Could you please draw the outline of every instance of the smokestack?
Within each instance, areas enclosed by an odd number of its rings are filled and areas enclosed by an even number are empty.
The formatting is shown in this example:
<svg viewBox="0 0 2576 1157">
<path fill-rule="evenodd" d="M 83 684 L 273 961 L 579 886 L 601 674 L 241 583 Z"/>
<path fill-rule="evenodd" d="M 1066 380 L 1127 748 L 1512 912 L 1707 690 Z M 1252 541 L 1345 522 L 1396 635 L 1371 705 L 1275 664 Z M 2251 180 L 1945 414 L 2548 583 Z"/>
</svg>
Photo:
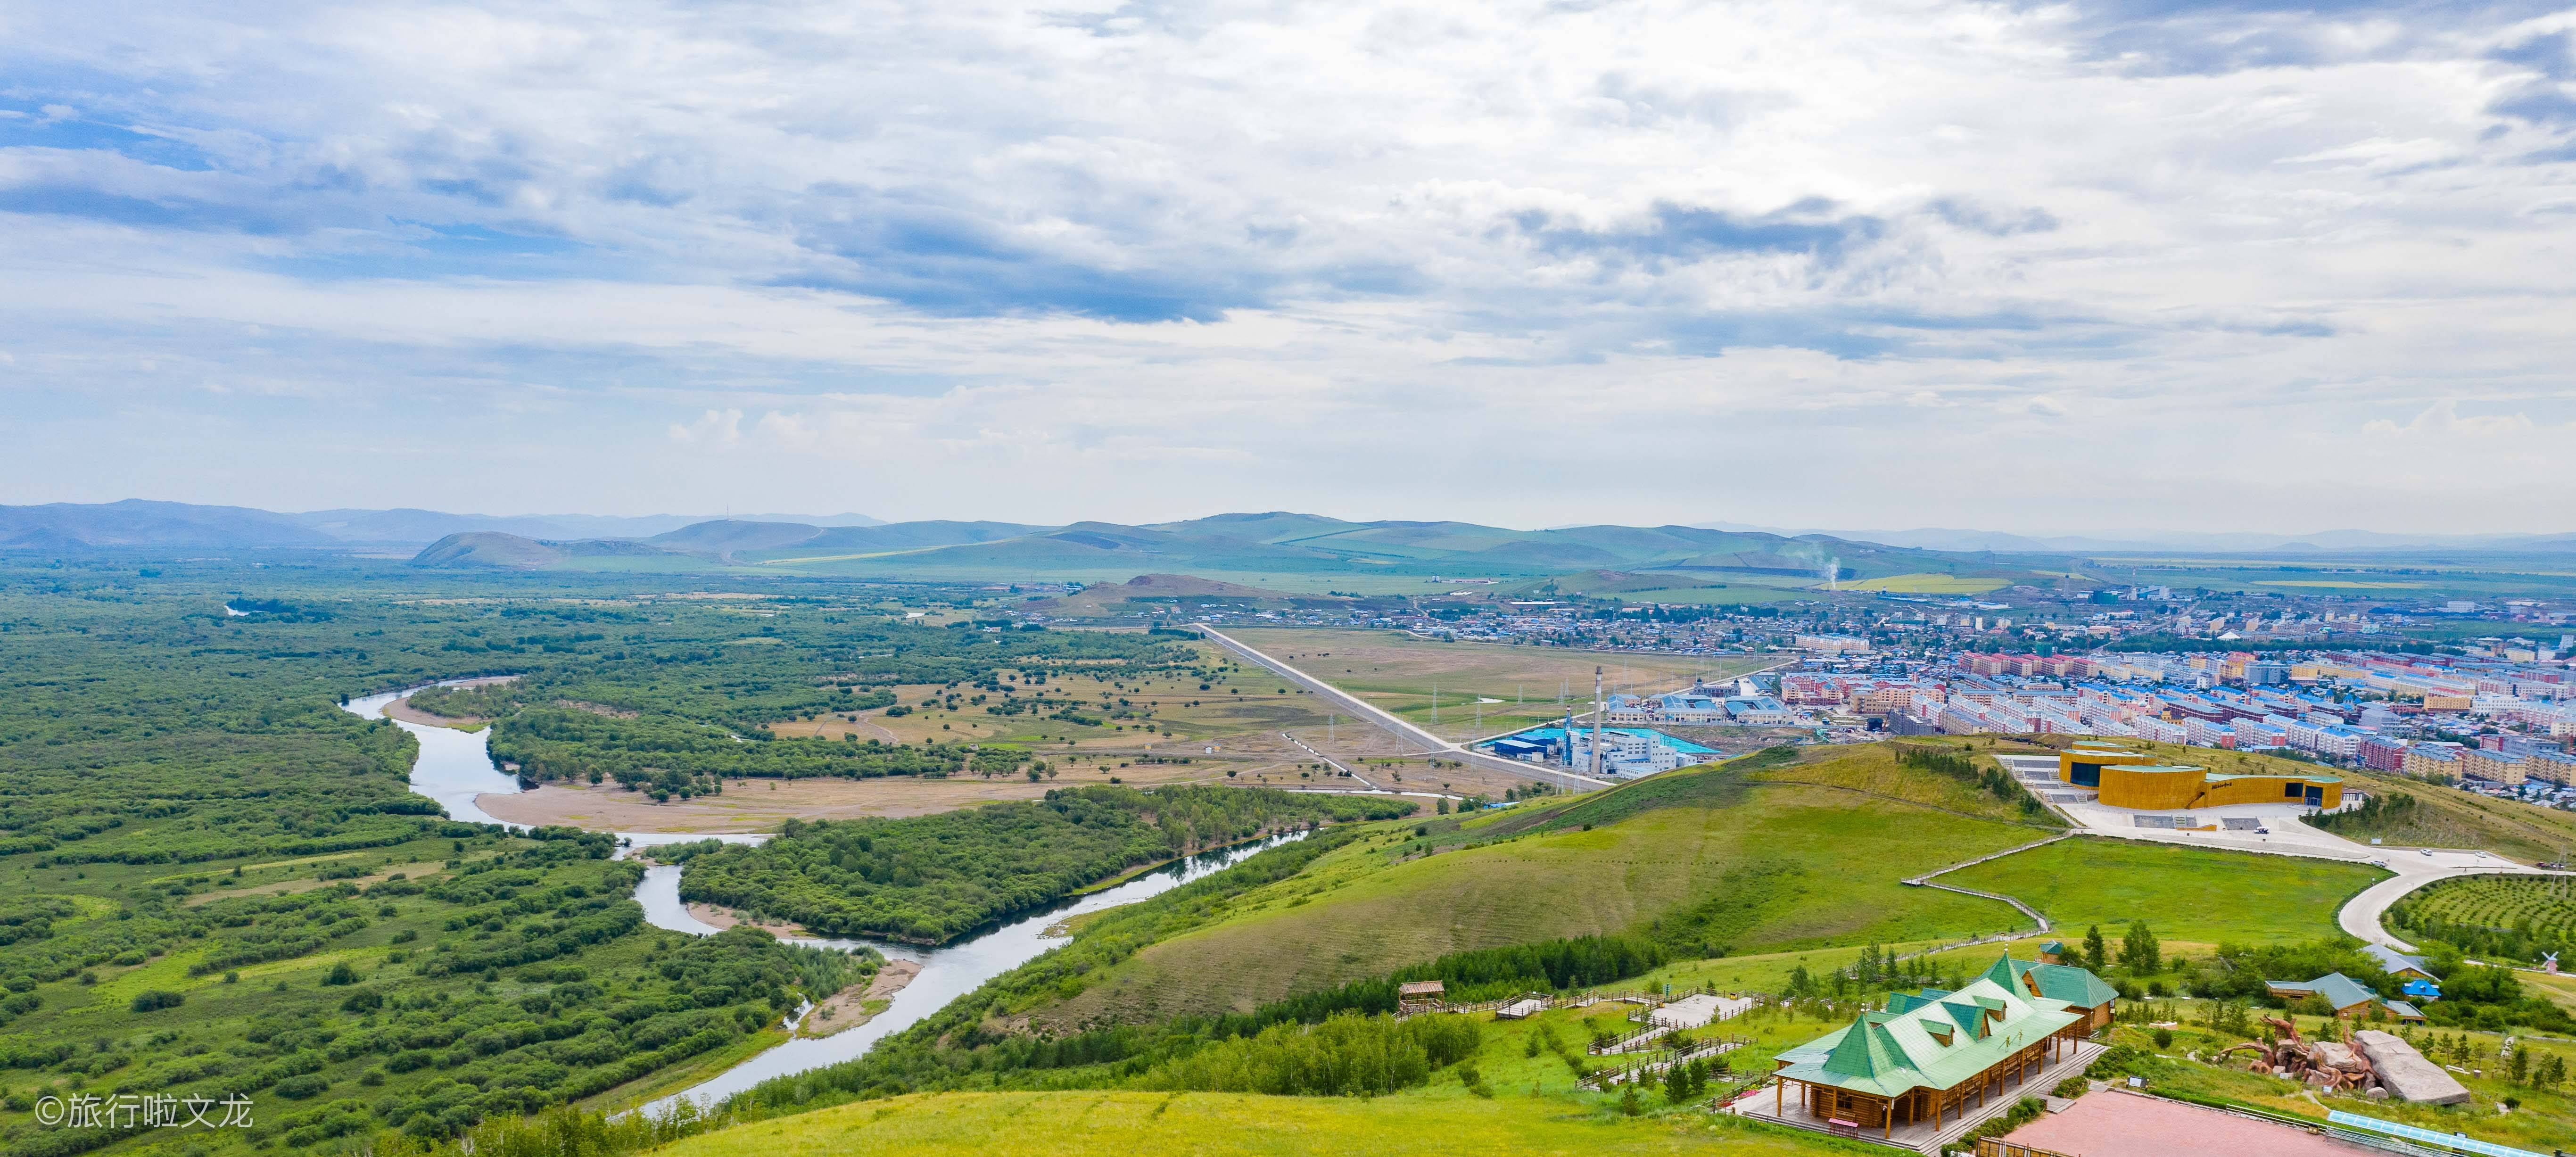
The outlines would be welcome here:
<svg viewBox="0 0 2576 1157">
<path fill-rule="evenodd" d="M 1603 700 L 1603 668 L 1596 665 L 1596 687 L 1594 721 L 1590 757 L 1590 772 L 1596 778 L 1600 777 L 1602 766 L 1602 730 L 1605 719 Z"/>
</svg>

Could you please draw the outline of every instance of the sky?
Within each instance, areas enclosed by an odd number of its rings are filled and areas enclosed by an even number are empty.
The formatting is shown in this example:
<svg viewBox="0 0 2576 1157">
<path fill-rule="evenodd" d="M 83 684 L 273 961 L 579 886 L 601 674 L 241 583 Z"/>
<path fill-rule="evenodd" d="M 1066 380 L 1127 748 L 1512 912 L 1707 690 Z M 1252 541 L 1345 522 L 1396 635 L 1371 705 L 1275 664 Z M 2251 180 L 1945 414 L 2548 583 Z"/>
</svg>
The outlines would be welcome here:
<svg viewBox="0 0 2576 1157">
<path fill-rule="evenodd" d="M 1581 522 L 2197 530 L 2569 531 L 2576 480 L 2576 8 L 2540 3 L 1560 3 L 895 3 L 129 4 L 0 5 L 0 469 L 0 503 L 156 498 L 290 509 L 409 506 L 490 513 L 852 509 L 882 518 L 1151 521 L 1266 508 L 1533 527 Z"/>
</svg>

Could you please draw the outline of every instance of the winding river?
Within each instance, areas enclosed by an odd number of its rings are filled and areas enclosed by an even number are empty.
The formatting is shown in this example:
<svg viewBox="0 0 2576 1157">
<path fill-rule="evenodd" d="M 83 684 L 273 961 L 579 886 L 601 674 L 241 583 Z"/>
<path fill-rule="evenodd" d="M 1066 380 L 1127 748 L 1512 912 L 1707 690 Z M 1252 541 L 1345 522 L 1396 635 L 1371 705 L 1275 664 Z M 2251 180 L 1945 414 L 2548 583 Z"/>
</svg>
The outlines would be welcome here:
<svg viewBox="0 0 2576 1157">
<path fill-rule="evenodd" d="M 1001 923 L 957 943 L 937 948 L 865 940 L 797 939 L 790 942 L 843 949 L 870 947 L 890 958 L 920 962 L 920 974 L 891 998 L 887 1009 L 863 1024 L 825 1037 L 797 1037 L 747 1059 L 715 1077 L 644 1106 L 646 1113 L 665 1114 L 683 1098 L 707 1107 L 762 1082 L 858 1058 L 878 1041 L 912 1026 L 991 979 L 1065 942 L 1046 930 L 1067 917 L 1136 902 L 1229 866 L 1260 850 L 1304 836 L 1296 833 L 1207 853 L 1168 864 L 1109 887 Z M 494 769 L 487 748 L 488 731 L 469 732 L 392 720 L 418 740 L 420 753 L 410 776 L 413 791 L 438 801 L 451 819 L 476 823 L 502 823 L 475 806 L 476 795 L 520 792 L 517 778 Z M 634 895 L 652 926 L 691 935 L 710 935 L 720 930 L 692 917 L 679 897 L 680 866 L 650 866 Z M 755 844 L 769 837 L 757 834 L 616 832 L 633 847 L 713 839 Z M 384 707 L 408 691 L 354 699 L 346 709 L 369 719 L 379 718 Z"/>
</svg>

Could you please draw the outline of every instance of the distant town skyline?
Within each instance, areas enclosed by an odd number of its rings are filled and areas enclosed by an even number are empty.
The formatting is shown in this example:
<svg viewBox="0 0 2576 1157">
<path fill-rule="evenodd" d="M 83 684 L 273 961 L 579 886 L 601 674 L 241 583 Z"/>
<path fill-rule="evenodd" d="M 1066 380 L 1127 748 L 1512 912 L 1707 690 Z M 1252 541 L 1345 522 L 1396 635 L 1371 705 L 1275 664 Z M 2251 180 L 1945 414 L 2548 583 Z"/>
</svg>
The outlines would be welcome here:
<svg viewBox="0 0 2576 1157">
<path fill-rule="evenodd" d="M 555 6 L 285 5 L 254 10 L 27 8 L 0 43 L 0 503 L 158 499 L 290 510 L 405 506 L 486 513 L 850 509 L 883 518 L 1157 521 L 1263 508 L 1530 527 L 1583 523 L 1978 528 L 2026 536 L 2166 531 L 2549 533 L 2576 507 L 2576 348 L 2565 259 L 2576 247 L 2576 34 L 2551 4 L 2168 5 L 2109 0 L 2067 5 L 1062 5 L 863 10 L 817 4 Z"/>
</svg>

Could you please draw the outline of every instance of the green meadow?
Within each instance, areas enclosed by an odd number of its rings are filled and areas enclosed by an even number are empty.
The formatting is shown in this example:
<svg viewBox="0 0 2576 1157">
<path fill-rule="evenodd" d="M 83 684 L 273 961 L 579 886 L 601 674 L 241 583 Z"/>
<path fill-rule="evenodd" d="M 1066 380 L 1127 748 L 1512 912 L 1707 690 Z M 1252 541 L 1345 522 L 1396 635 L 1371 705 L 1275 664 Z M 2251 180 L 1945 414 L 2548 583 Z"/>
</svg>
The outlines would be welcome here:
<svg viewBox="0 0 2576 1157">
<path fill-rule="evenodd" d="M 1940 876 L 1939 883 L 2015 896 L 2047 916 L 2070 941 L 2090 925 L 2100 924 L 2111 937 L 2133 920 L 2144 920 L 2160 937 L 2201 943 L 2298 941 L 2337 935 L 2335 914 L 2346 901 L 2390 873 L 2362 865 L 2307 858 L 2209 850 L 2138 841 L 2078 837 Z"/>
</svg>

